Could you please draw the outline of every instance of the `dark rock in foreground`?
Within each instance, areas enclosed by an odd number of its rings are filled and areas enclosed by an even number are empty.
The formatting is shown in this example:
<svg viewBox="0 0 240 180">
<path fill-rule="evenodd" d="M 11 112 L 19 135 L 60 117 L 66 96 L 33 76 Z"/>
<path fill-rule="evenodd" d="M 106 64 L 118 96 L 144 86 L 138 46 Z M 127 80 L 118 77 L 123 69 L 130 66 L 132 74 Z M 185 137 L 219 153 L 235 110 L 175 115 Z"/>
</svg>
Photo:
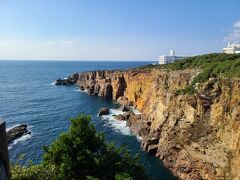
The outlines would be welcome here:
<svg viewBox="0 0 240 180">
<path fill-rule="evenodd" d="M 20 125 L 15 127 L 11 129 L 7 132 L 7 142 L 10 143 L 14 140 L 24 135 L 32 133 L 29 131 L 28 132 L 27 125 L 23 124 L 24 125 Z"/>
<path fill-rule="evenodd" d="M 110 114 L 109 113 L 109 109 L 107 108 L 103 108 L 99 109 L 99 116 L 106 115 Z"/>
</svg>

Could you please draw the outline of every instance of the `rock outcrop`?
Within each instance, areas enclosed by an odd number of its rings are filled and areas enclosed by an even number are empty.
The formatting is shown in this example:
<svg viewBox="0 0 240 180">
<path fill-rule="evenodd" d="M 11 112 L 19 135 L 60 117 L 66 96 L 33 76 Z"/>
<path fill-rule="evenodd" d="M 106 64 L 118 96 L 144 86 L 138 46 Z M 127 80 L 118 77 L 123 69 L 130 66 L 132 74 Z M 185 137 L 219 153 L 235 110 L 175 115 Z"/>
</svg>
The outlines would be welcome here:
<svg viewBox="0 0 240 180">
<path fill-rule="evenodd" d="M 109 113 L 109 109 L 107 108 L 103 108 L 99 109 L 99 114 L 97 115 L 101 116 L 104 115 L 108 115 Z"/>
<path fill-rule="evenodd" d="M 108 99 L 112 99 L 126 106 L 132 105 L 143 113 L 140 115 L 135 115 L 125 114 L 132 132 L 142 137 L 142 148 L 160 159 L 164 164 L 168 168 L 177 176 L 181 179 L 240 179 L 240 79 L 234 79 L 218 78 L 210 79 L 197 87 L 198 93 L 194 95 L 182 95 L 175 92 L 177 92 L 190 84 L 195 76 L 200 72 L 196 70 L 186 69 L 173 71 L 165 70 L 138 70 L 116 71 L 96 71 L 80 73 L 76 83 L 80 88 L 88 91 L 92 95 L 96 95 Z"/>
<path fill-rule="evenodd" d="M 128 106 L 122 105 L 120 108 L 121 111 L 126 112 L 130 111 L 130 108 Z"/>
<path fill-rule="evenodd" d="M 74 74 L 64 79 L 59 79 L 55 81 L 55 85 L 67 85 L 65 86 L 69 85 L 72 85 L 76 83 L 79 77 L 79 74 L 77 73 Z"/>
<path fill-rule="evenodd" d="M 24 135 L 32 133 L 29 131 L 28 132 L 27 125 L 23 124 L 24 125 L 20 125 L 15 127 L 11 129 L 7 132 L 7 142 L 10 143 L 14 140 Z"/>
</svg>

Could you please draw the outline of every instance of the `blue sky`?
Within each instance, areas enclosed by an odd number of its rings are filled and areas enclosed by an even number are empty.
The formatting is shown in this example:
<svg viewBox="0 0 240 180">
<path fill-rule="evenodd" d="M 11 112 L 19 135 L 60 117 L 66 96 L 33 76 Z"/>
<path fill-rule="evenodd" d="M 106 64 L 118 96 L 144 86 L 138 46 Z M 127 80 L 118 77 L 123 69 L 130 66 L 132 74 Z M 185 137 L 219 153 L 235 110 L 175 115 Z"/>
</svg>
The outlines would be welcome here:
<svg viewBox="0 0 240 180">
<path fill-rule="evenodd" d="M 0 0 L 0 59 L 51 60 L 155 60 L 159 55 L 168 54 L 170 49 L 174 49 L 178 55 L 201 54 L 215 52 L 220 52 L 228 40 L 234 41 L 240 41 L 240 0 L 203 0 L 199 1 L 189 0 L 10 0 Z"/>
</svg>

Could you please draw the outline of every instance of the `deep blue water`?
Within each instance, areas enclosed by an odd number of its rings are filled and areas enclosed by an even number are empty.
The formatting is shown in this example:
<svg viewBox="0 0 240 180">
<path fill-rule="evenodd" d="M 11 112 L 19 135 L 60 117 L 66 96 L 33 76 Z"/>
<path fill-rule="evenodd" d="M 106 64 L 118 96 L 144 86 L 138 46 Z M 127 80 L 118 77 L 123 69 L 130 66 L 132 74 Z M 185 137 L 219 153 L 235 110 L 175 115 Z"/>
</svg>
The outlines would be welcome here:
<svg viewBox="0 0 240 180">
<path fill-rule="evenodd" d="M 25 154 L 24 162 L 31 160 L 35 163 L 41 162 L 42 150 L 42 146 L 50 144 L 62 132 L 66 131 L 70 125 L 69 118 L 74 117 L 83 112 L 92 116 L 92 121 L 98 132 L 103 132 L 107 141 L 113 141 L 118 145 L 126 145 L 133 154 L 140 152 L 141 160 L 144 165 L 146 172 L 156 179 L 173 179 L 169 172 L 158 159 L 151 156 L 141 150 L 139 140 L 130 134 L 128 127 L 121 123 L 117 123 L 107 117 L 104 119 L 99 118 L 97 114 L 100 107 L 108 107 L 114 110 L 119 106 L 113 102 L 102 99 L 94 96 L 90 96 L 83 92 L 79 92 L 75 86 L 68 87 L 62 86 L 56 86 L 52 84 L 56 79 L 65 77 L 76 72 L 86 71 L 100 69 L 125 69 L 131 67 L 135 67 L 140 65 L 149 64 L 149 62 L 80 62 L 32 61 L 0 61 L 0 115 L 6 122 L 8 128 L 18 124 L 28 124 L 32 133 L 31 136 L 25 136 L 15 141 L 9 148 L 9 152 L 11 161 L 16 162 L 20 155 Z"/>
</svg>

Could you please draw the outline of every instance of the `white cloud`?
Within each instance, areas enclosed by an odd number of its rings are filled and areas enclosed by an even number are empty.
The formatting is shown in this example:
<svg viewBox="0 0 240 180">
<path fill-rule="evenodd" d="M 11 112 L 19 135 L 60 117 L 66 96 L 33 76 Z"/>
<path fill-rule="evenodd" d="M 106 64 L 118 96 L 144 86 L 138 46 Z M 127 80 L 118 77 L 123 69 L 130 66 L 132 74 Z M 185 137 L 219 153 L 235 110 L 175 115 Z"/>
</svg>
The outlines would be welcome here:
<svg viewBox="0 0 240 180">
<path fill-rule="evenodd" d="M 112 43 L 102 43 L 102 41 L 93 43 L 94 41 L 91 39 L 84 39 L 78 38 L 65 37 L 61 38 L 41 39 L 30 39 L 6 40 L 0 39 L 0 60 L 6 60 L 10 59 L 21 60 L 45 60 L 43 59 L 50 60 L 77 60 L 81 59 L 86 60 L 93 59 L 91 60 L 105 59 L 103 60 L 112 59 L 128 59 L 124 53 L 121 53 L 121 48 Z M 136 55 L 133 52 L 132 56 Z"/>
<path fill-rule="evenodd" d="M 65 45 L 63 46 L 71 47 L 76 45 L 80 43 L 76 40 L 62 40 L 64 41 L 60 41 L 60 44 Z"/>
<path fill-rule="evenodd" d="M 240 28 L 240 20 L 234 23 L 234 28 Z"/>
<path fill-rule="evenodd" d="M 236 42 L 240 41 L 240 19 L 238 22 L 237 20 L 234 24 L 232 29 L 229 34 L 225 37 L 225 41 Z"/>
</svg>

